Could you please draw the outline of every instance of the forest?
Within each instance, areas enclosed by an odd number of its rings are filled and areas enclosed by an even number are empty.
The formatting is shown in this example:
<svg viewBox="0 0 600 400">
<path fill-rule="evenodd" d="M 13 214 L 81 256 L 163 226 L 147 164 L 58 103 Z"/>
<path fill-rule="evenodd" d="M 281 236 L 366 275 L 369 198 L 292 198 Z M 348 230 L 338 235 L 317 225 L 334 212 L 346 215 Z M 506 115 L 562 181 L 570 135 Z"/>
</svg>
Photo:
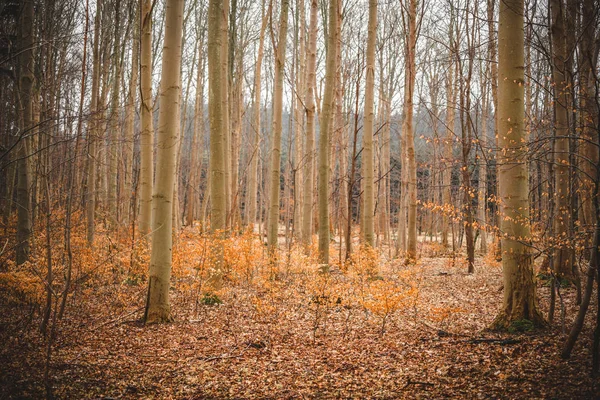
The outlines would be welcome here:
<svg viewBox="0 0 600 400">
<path fill-rule="evenodd" d="M 600 399 L 600 0 L 0 0 L 0 399 L 347 399 L 453 398 L 462 399 Z"/>
</svg>

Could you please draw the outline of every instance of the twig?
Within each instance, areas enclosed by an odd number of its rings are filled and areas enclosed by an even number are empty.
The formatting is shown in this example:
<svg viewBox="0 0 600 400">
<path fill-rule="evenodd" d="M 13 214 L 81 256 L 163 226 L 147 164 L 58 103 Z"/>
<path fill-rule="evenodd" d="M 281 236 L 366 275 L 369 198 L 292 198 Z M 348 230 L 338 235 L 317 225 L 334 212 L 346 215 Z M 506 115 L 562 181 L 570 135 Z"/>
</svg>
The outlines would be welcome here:
<svg viewBox="0 0 600 400">
<path fill-rule="evenodd" d="M 208 361 L 213 361 L 217 360 L 226 359 L 238 358 L 242 356 L 243 356 L 244 352 L 242 351 L 241 353 L 233 355 L 228 354 L 218 355 L 220 356 L 215 356 L 200 358 L 200 360 L 210 362 Z"/>
<path fill-rule="evenodd" d="M 407 386 L 414 385 L 433 386 L 434 386 L 434 384 L 430 382 L 416 381 L 412 381 L 409 377 L 408 380 L 406 384 L 400 389 L 403 390 L 404 390 L 409 387 Z"/>
<path fill-rule="evenodd" d="M 497 343 L 502 345 L 506 345 L 515 344 L 521 343 L 521 340 L 517 339 L 503 339 L 483 338 L 472 338 L 474 339 L 466 340 L 466 342 L 473 343 Z"/>
<path fill-rule="evenodd" d="M 246 347 L 237 354 L 230 354 L 226 353 L 221 355 L 215 356 L 205 357 L 199 358 L 200 360 L 210 362 L 208 361 L 213 361 L 222 359 L 226 359 L 239 358 L 244 355 L 245 351 L 249 348 L 251 347 L 252 343 L 249 343 Z"/>
<path fill-rule="evenodd" d="M 132 311 L 126 314 L 120 316 L 114 319 L 108 321 L 97 326 L 91 329 L 94 331 L 100 328 L 110 324 L 118 322 L 131 315 L 141 310 L 145 307 L 141 306 L 143 307 L 139 307 Z"/>
<path fill-rule="evenodd" d="M 432 325 L 424 321 L 418 321 L 422 324 L 430 329 L 435 331 L 436 332 L 438 336 L 464 336 L 462 335 L 450 332 L 447 331 Z"/>
</svg>

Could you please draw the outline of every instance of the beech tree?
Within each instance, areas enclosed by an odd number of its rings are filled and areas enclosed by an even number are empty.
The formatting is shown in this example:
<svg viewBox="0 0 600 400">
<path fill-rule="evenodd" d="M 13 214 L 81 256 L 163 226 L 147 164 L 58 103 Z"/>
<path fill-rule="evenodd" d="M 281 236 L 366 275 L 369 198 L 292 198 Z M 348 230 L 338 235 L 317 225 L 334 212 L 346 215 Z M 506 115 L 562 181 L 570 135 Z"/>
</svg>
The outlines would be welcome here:
<svg viewBox="0 0 600 400">
<path fill-rule="evenodd" d="M 112 56 L 112 64 L 113 70 L 112 75 L 111 102 L 111 107 L 109 115 L 109 123 L 108 144 L 106 149 L 107 155 L 107 168 L 106 172 L 107 186 L 107 202 L 110 222 L 113 228 L 119 220 L 118 205 L 118 152 L 119 148 L 118 144 L 118 140 L 120 136 L 120 99 L 121 77 L 122 72 L 121 63 L 121 5 L 121 0 L 116 0 L 114 6 L 115 19 L 114 28 L 114 36 Z"/>
<path fill-rule="evenodd" d="M 271 10 L 271 2 L 269 2 L 269 7 L 267 11 L 263 1 L 261 11 L 262 17 L 257 56 L 254 73 L 254 85 L 253 89 L 254 93 L 252 112 L 253 117 L 252 121 L 252 146 L 250 155 L 248 183 L 246 190 L 246 220 L 253 230 L 257 219 L 257 202 L 258 180 L 259 153 L 260 147 L 261 125 L 261 117 L 262 65 L 264 54 L 264 44 L 265 36 L 268 20 Z"/>
<path fill-rule="evenodd" d="M 282 128 L 282 116 L 283 78 L 285 65 L 289 4 L 289 0 L 282 0 L 280 14 L 278 33 L 278 39 L 275 58 L 275 70 L 273 94 L 273 115 L 272 128 L 273 134 L 272 143 L 271 166 L 271 188 L 268 221 L 269 225 L 267 238 L 270 251 L 274 252 L 277 246 L 278 238 L 280 199 L 281 140 Z"/>
<path fill-rule="evenodd" d="M 362 158 L 364 189 L 364 220 L 363 224 L 364 230 L 363 236 L 365 243 L 369 246 L 374 247 L 375 243 L 374 236 L 374 214 L 375 210 L 374 199 L 374 165 L 373 142 L 373 130 L 374 120 L 373 103 L 374 101 L 375 45 L 377 22 L 377 0 L 369 0 L 368 36 L 367 43 L 365 97 L 364 113 L 365 119 L 365 123 L 363 139 L 363 149 Z"/>
<path fill-rule="evenodd" d="M 417 0 L 410 0 L 409 2 L 407 15 L 404 17 L 407 19 L 406 64 L 405 80 L 404 117 L 402 128 L 402 132 L 404 139 L 406 162 L 405 166 L 406 170 L 406 180 L 407 196 L 406 200 L 407 214 L 407 226 L 408 232 L 406 250 L 406 258 L 412 260 L 416 259 L 417 255 L 417 172 L 414 142 L 413 111 L 413 99 L 416 75 L 416 67 L 415 56 L 417 36 Z"/>
<path fill-rule="evenodd" d="M 140 106 L 141 111 L 140 154 L 140 210 L 139 225 L 141 233 L 145 234 L 149 233 L 151 225 L 152 194 L 154 170 L 153 161 L 154 144 L 152 81 L 152 0 L 142 0 L 141 15 L 140 72 L 141 70 L 140 85 L 140 93 L 141 97 Z"/>
<path fill-rule="evenodd" d="M 180 86 L 181 43 L 183 19 L 183 8 L 184 0 L 168 0 L 166 5 L 165 32 L 160 90 L 160 107 L 158 124 L 156 182 L 154 186 L 152 200 L 152 250 L 150 264 L 148 285 L 148 294 L 144 319 L 145 323 L 157 323 L 170 321 L 172 317 L 170 311 L 169 294 L 172 258 L 172 224 L 174 175 L 176 163 L 176 151 L 179 138 Z"/>
<path fill-rule="evenodd" d="M 88 155 L 87 166 L 86 209 L 86 220 L 87 238 L 88 244 L 93 245 L 95 230 L 96 187 L 97 144 L 98 110 L 98 101 L 100 86 L 100 58 L 99 49 L 101 14 L 101 0 L 96 0 L 96 14 L 94 20 L 94 29 L 93 50 L 92 61 L 93 59 L 92 76 L 91 103 L 90 108 L 91 117 L 88 124 L 88 146 L 87 151 Z"/>
<path fill-rule="evenodd" d="M 498 129 L 500 150 L 498 155 L 500 200 L 502 204 L 502 262 L 504 289 L 504 298 L 501 312 L 494 321 L 493 326 L 499 329 L 508 329 L 515 321 L 528 320 L 539 326 L 545 323 L 538 309 L 530 243 L 531 239 L 528 202 L 529 184 L 528 170 L 526 165 L 527 149 L 524 145 L 528 136 L 524 128 L 524 37 L 523 24 L 524 0 L 508 0 L 500 2 L 498 36 Z"/>
<path fill-rule="evenodd" d="M 244 326 L 281 324 L 287 332 L 309 330 L 313 340 L 329 352 L 337 342 L 320 338 L 347 338 L 356 322 L 385 336 L 390 325 L 409 340 L 414 329 L 402 323 L 407 307 L 418 307 L 437 331 L 452 325 L 458 333 L 482 308 L 499 307 L 498 316 L 480 315 L 476 323 L 511 332 L 558 324 L 544 336 L 568 335 L 560 356 L 568 358 L 580 334 L 591 336 L 592 369 L 600 367 L 600 326 L 593 298 L 599 279 L 600 204 L 599 85 L 600 4 L 593 0 L 551 0 L 549 4 L 511 0 L 500 2 L 499 24 L 496 0 L 398 0 L 393 2 L 344 0 L 195 0 L 8 0 L 0 4 L 0 286 L 0 325 L 7 323 L 9 343 L 43 342 L 44 346 L 14 346 L 44 363 L 47 398 L 58 381 L 65 396 L 78 397 L 54 367 L 68 363 L 73 352 L 64 335 L 72 327 L 90 326 L 101 337 L 117 325 L 126 333 L 131 327 L 124 318 L 136 315 L 149 324 L 172 321 L 171 305 L 193 331 L 236 328 L 245 336 Z M 502 307 L 481 288 L 503 285 Z M 41 397 L 33 384 L 12 397 Z M 474 297 L 457 309 L 449 295 Z M 15 376 L 26 370 L 5 356 Z M 236 352 L 222 356 L 248 362 Z M 135 305 L 143 292 L 145 312 Z M 531 356 L 516 351 L 515 363 Z M 284 343 L 271 334 L 273 349 Z M 422 287 L 432 290 L 427 296 L 417 296 Z M 68 351 L 55 352 L 57 342 Z M 464 268 L 473 278 L 456 272 Z M 502 274 L 493 272 L 501 261 Z"/>
<path fill-rule="evenodd" d="M 210 227 L 212 232 L 221 234 L 226 227 L 226 187 L 227 183 L 225 171 L 226 165 L 225 153 L 227 149 L 225 138 L 227 127 L 224 115 L 227 111 L 227 101 L 222 99 L 226 93 L 222 88 L 223 82 L 226 78 L 221 63 L 222 52 L 226 49 L 223 45 L 223 38 L 228 36 L 222 34 L 222 27 L 223 19 L 222 15 L 225 11 L 221 1 L 211 0 L 209 4 L 208 15 L 208 42 L 209 106 L 210 138 L 210 155 L 209 162 L 211 210 L 210 215 Z M 215 288 L 220 288 L 223 263 L 221 248 L 218 248 L 217 263 L 211 284 Z"/>
<path fill-rule="evenodd" d="M 553 269 L 559 277 L 573 279 L 571 252 L 568 246 L 571 218 L 570 201 L 571 195 L 570 191 L 569 128 L 568 112 L 569 106 L 569 85 L 567 73 L 567 56 L 564 8 L 563 1 L 551 0 L 550 5 L 552 18 L 551 32 L 553 55 L 552 72 L 554 91 L 554 103 L 556 130 L 555 148 L 554 152 L 556 161 L 554 166 L 555 180 L 555 205 L 554 230 L 557 240 L 557 249 L 554 259 Z"/>
<path fill-rule="evenodd" d="M 319 237 L 318 246 L 320 263 L 327 269 L 329 262 L 329 246 L 330 242 L 329 219 L 329 175 L 330 144 L 334 99 L 336 63 L 335 44 L 335 33 L 337 29 L 338 19 L 338 0 L 329 0 L 328 22 L 327 53 L 325 84 L 321 114 L 319 144 L 318 167 L 318 203 Z"/>
<path fill-rule="evenodd" d="M 316 106 L 315 101 L 316 79 L 317 22 L 318 0 L 310 0 L 310 16 L 308 42 L 306 77 L 306 125 L 305 158 L 304 184 L 303 189 L 304 193 L 303 210 L 304 217 L 302 223 L 302 240 L 305 246 L 310 245 L 312 241 L 313 225 L 313 219 L 312 215 L 314 186 L 314 175 L 313 166 L 315 143 L 315 112 Z"/>
<path fill-rule="evenodd" d="M 19 47 L 20 51 L 18 69 L 18 82 L 19 88 L 18 92 L 19 116 L 19 139 L 17 157 L 17 233 L 16 262 L 18 266 L 28 260 L 30 255 L 30 237 L 32 228 L 31 213 L 31 201 L 30 190 L 31 178 L 29 154 L 31 141 L 29 137 L 34 127 L 33 118 L 33 106 L 32 91 L 34 83 L 34 59 L 33 55 L 34 39 L 34 7 L 33 0 L 22 1 L 18 32 L 19 34 Z"/>
</svg>

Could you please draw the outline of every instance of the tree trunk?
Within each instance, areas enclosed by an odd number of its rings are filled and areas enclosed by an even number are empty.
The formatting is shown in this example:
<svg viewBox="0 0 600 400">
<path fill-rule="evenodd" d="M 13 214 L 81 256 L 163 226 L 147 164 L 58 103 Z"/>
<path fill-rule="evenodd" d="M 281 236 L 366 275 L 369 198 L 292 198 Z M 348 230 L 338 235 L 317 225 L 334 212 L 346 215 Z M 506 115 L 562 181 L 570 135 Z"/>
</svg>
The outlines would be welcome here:
<svg viewBox="0 0 600 400">
<path fill-rule="evenodd" d="M 335 84 L 336 62 L 335 42 L 338 19 L 338 0 L 329 0 L 329 22 L 327 42 L 327 54 L 325 83 L 321 116 L 319 146 L 318 169 L 318 192 L 319 198 L 318 202 L 319 228 L 319 243 L 318 247 L 319 261 L 327 270 L 329 262 L 329 244 L 330 240 L 329 221 L 329 200 L 328 196 L 329 190 L 329 152 L 332 122 Z"/>
<path fill-rule="evenodd" d="M 408 188 L 407 204 L 408 218 L 407 254 L 406 255 L 407 259 L 412 260 L 416 259 L 417 255 L 417 228 L 416 224 L 417 202 L 417 175 L 414 142 L 413 111 L 413 97 L 416 72 L 415 54 L 416 48 L 417 20 L 417 0 L 410 0 L 408 41 L 407 48 L 407 85 L 406 89 L 408 93 L 405 104 L 406 110 L 403 133 L 406 137 Z"/>
<path fill-rule="evenodd" d="M 140 233 L 144 235 L 150 233 L 152 205 L 153 177 L 154 173 L 153 166 L 153 155 L 154 143 L 152 81 L 152 0 L 142 0 L 141 41 L 141 77 L 140 81 L 141 89 L 141 122 L 140 145 L 140 176 L 139 180 L 140 192 L 140 206 L 139 225 Z"/>
<path fill-rule="evenodd" d="M 553 268 L 558 277 L 573 278 L 571 263 L 571 251 L 568 247 L 570 220 L 570 211 L 569 158 L 569 142 L 568 107 L 569 97 L 568 78 L 566 74 L 566 49 L 563 5 L 561 0 L 550 0 L 552 19 L 551 34 L 553 54 L 552 72 L 554 87 L 555 133 L 555 194 L 556 212 L 554 216 L 554 225 L 557 249 L 553 258 L 554 262 Z"/>
<path fill-rule="evenodd" d="M 583 221 L 588 230 L 595 222 L 594 209 L 594 187 L 595 167 L 598 163 L 598 137 L 594 133 L 594 128 L 598 123 L 598 110 L 595 97 L 596 91 L 596 76 L 597 58 L 594 52 L 594 35 L 595 31 L 594 18 L 594 0 L 583 0 L 582 27 L 580 46 L 581 57 L 580 62 L 581 67 L 580 78 L 580 107 L 581 135 L 584 140 L 581 144 L 580 150 L 582 154 L 582 172 L 581 194 L 583 217 Z M 587 252 L 586 256 L 589 260 L 592 252 Z M 587 245 L 591 245 L 591 240 L 587 239 Z"/>
<path fill-rule="evenodd" d="M 270 252 L 274 252 L 277 247 L 278 237 L 280 194 L 281 145 L 282 123 L 282 112 L 283 82 L 286 52 L 289 0 L 282 0 L 280 14 L 278 38 L 276 52 L 273 97 L 273 117 L 272 128 L 273 132 L 271 162 L 271 186 L 268 222 L 269 224 L 267 240 Z"/>
<path fill-rule="evenodd" d="M 366 71 L 365 95 L 364 112 L 364 127 L 362 160 L 364 189 L 363 193 L 364 197 L 364 221 L 363 225 L 364 231 L 362 236 L 365 244 L 371 247 L 375 247 L 374 226 L 374 215 L 375 211 L 374 192 L 374 151 L 373 147 L 374 103 L 375 47 L 377 26 L 377 0 L 369 0 L 368 36 L 367 40 Z"/>
<path fill-rule="evenodd" d="M 87 172 L 86 205 L 86 217 L 87 241 L 89 245 L 93 245 L 94 241 L 95 227 L 95 215 L 96 197 L 95 184 L 96 180 L 97 148 L 98 105 L 100 70 L 99 49 L 99 42 L 101 6 L 101 0 L 97 0 L 96 5 L 96 13 L 94 25 L 94 38 L 92 76 L 91 103 L 90 108 L 91 118 L 88 127 L 88 149 Z"/>
<path fill-rule="evenodd" d="M 148 295 L 144 321 L 148 323 L 158 323 L 172 320 L 170 312 L 169 293 L 172 256 L 172 231 L 173 193 L 176 162 L 176 154 L 179 137 L 181 44 L 184 0 L 168 0 L 166 5 L 165 32 L 160 89 L 160 104 L 157 143 L 157 171 L 152 200 L 152 249 L 150 265 Z"/>
<path fill-rule="evenodd" d="M 499 148 L 499 143 L 498 96 L 498 75 L 497 52 L 496 35 L 494 23 L 495 15 L 495 6 L 496 0 L 487 0 L 488 32 L 489 39 L 488 46 L 488 55 L 490 62 L 490 77 L 492 93 L 492 100 L 494 108 L 494 133 L 496 148 Z M 496 206 L 496 216 L 494 222 L 497 229 L 495 237 L 496 245 L 496 259 L 500 261 L 502 254 L 501 228 L 500 230 L 501 218 L 502 204 L 497 201 Z M 496 181 L 496 195 L 500 194 L 500 183 L 498 179 Z M 496 160 L 499 154 L 495 154 Z"/>
<path fill-rule="evenodd" d="M 230 168 L 231 164 L 230 149 L 231 151 L 231 134 L 230 117 L 231 101 L 230 94 L 229 33 L 228 25 L 230 9 L 230 0 L 226 0 L 222 2 L 222 10 L 220 16 L 221 20 L 220 25 L 221 40 L 220 63 L 223 74 L 220 89 L 223 93 L 221 96 L 221 106 L 223 122 L 223 148 L 225 183 L 225 228 L 229 228 L 231 224 L 232 185 Z"/>
<path fill-rule="evenodd" d="M 453 158 L 454 127 L 455 121 L 455 92 L 454 87 L 455 75 L 454 71 L 455 61 L 454 59 L 455 55 L 453 46 L 450 46 L 449 55 L 449 64 L 446 79 L 446 113 L 445 117 L 446 133 L 446 137 L 443 142 L 442 171 L 442 244 L 445 248 L 449 246 L 448 239 L 452 214 L 451 210 L 452 204 L 451 196 L 452 180 Z M 451 22 L 449 32 L 449 37 L 453 38 L 453 23 Z M 451 21 L 453 17 L 451 14 Z"/>
<path fill-rule="evenodd" d="M 213 233 L 220 235 L 226 227 L 226 214 L 227 210 L 226 193 L 226 164 L 225 153 L 227 149 L 225 137 L 228 129 L 226 122 L 227 105 L 226 92 L 223 88 L 224 82 L 227 78 L 226 71 L 222 69 L 221 61 L 222 53 L 226 48 L 223 44 L 223 40 L 227 40 L 227 35 L 223 35 L 221 31 L 221 25 L 223 21 L 222 15 L 225 11 L 222 2 L 218 0 L 210 0 L 208 14 L 208 62 L 209 84 L 209 111 L 210 133 L 209 179 L 210 185 L 210 228 Z M 223 248 L 217 244 L 215 270 L 210 279 L 209 284 L 212 289 L 218 289 L 222 286 Z"/>
<path fill-rule="evenodd" d="M 192 227 L 199 200 L 197 193 L 199 186 L 199 179 L 201 175 L 202 155 L 202 144 L 204 137 L 204 68 L 205 64 L 204 49 L 204 32 L 203 30 L 198 40 L 198 52 L 200 61 L 198 66 L 196 78 L 196 89 L 193 133 L 191 147 L 191 154 L 189 180 L 187 187 L 187 205 L 186 224 Z M 198 163 L 198 156 L 200 160 Z"/>
<path fill-rule="evenodd" d="M 296 25 L 295 33 L 299 49 L 296 55 L 296 80 L 295 82 L 296 88 L 294 114 L 295 124 L 295 129 L 293 159 L 293 171 L 294 205 L 293 228 L 294 238 L 300 238 L 303 214 L 303 197 L 301 188 L 303 180 L 303 173 L 302 162 L 304 162 L 303 155 L 303 135 L 304 125 L 303 121 L 304 113 L 303 111 L 304 103 L 305 64 L 305 30 L 306 24 L 305 20 L 304 1 L 298 0 L 298 9 L 296 18 L 299 22 Z"/>
<path fill-rule="evenodd" d="M 137 28 L 139 25 L 139 15 L 137 1 L 134 10 L 134 25 L 132 37 L 132 45 L 131 78 L 127 98 L 127 102 L 125 112 L 125 132 L 124 155 L 124 194 L 123 198 L 125 209 L 123 220 L 128 221 L 133 193 L 133 168 L 134 146 L 134 133 L 135 105 L 137 101 L 139 69 L 139 31 Z"/>
<path fill-rule="evenodd" d="M 500 194 L 503 212 L 502 229 L 504 236 L 502 240 L 503 255 L 502 260 L 504 288 L 504 298 L 502 310 L 493 323 L 493 327 L 499 329 L 508 329 L 513 322 L 526 319 L 538 326 L 544 325 L 544 320 L 537 308 L 536 290 L 532 258 L 529 245 L 530 240 L 529 211 L 528 195 L 529 189 L 526 147 L 522 145 L 527 139 L 527 134 L 524 129 L 524 65 L 523 0 L 507 0 L 500 3 L 498 39 L 499 43 L 498 117 L 499 125 L 499 143 L 501 147 L 499 154 L 499 168 Z"/>
<path fill-rule="evenodd" d="M 487 226 L 487 214 L 486 210 L 487 200 L 487 158 L 485 151 L 487 145 L 488 123 L 489 98 L 487 93 L 488 85 L 488 71 L 486 67 L 482 74 L 481 79 L 481 91 L 482 95 L 481 104 L 481 131 L 479 139 L 479 150 L 478 165 L 479 169 L 478 176 L 478 218 L 480 242 L 480 250 L 483 254 L 487 254 L 487 236 L 486 232 Z"/>
<path fill-rule="evenodd" d="M 29 136 L 33 127 L 33 109 L 32 92 L 34 80 L 34 59 L 33 55 L 34 41 L 34 7 L 33 0 L 23 0 L 21 7 L 21 12 L 19 24 L 19 40 L 20 50 L 18 70 L 20 129 L 20 142 L 17 146 L 17 226 L 16 264 L 20 265 L 27 261 L 30 254 L 31 218 L 30 207 L 31 209 L 30 186 L 31 176 L 29 156 Z"/>
<path fill-rule="evenodd" d="M 118 152 L 119 148 L 118 143 L 120 127 L 119 115 L 121 78 L 121 40 L 120 19 L 121 21 L 120 6 L 121 0 L 116 0 L 115 5 L 114 38 L 113 47 L 112 62 L 113 70 L 111 96 L 111 105 L 109 127 L 109 140 L 107 150 L 107 186 L 108 192 L 107 196 L 108 206 L 108 214 L 111 227 L 114 228 L 119 221 L 117 191 L 118 193 Z"/>
<path fill-rule="evenodd" d="M 257 220 L 257 205 L 259 154 L 260 147 L 261 125 L 261 83 L 262 63 L 264 52 L 264 41 L 266 29 L 271 8 L 271 3 L 269 3 L 269 10 L 265 13 L 263 0 L 262 18 L 258 51 L 254 74 L 254 96 L 252 110 L 253 114 L 252 121 L 252 148 L 250 154 L 250 168 L 246 193 L 246 222 L 254 231 L 254 225 Z"/>
<path fill-rule="evenodd" d="M 314 196 L 314 169 L 315 129 L 315 120 L 316 60 L 317 20 L 318 4 L 318 0 L 311 0 L 310 13 L 309 39 L 308 44 L 307 58 L 306 99 L 306 133 L 305 156 L 305 166 L 303 187 L 304 197 L 303 205 L 302 240 L 306 247 L 310 246 L 312 241 L 313 225 L 313 215 L 312 211 Z"/>
</svg>

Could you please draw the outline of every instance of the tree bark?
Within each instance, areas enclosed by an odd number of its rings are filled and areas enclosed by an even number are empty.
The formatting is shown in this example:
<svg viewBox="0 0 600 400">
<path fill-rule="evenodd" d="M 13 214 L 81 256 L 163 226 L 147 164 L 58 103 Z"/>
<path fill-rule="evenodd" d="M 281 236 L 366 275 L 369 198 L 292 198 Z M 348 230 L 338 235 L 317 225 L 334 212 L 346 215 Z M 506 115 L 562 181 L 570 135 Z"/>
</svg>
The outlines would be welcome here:
<svg viewBox="0 0 600 400">
<path fill-rule="evenodd" d="M 93 245 L 95 232 L 95 217 L 96 195 L 95 184 L 96 180 L 97 150 L 98 105 L 100 72 L 99 41 L 101 14 L 101 0 L 96 0 L 96 13 L 94 25 L 94 35 L 92 77 L 91 102 L 90 109 L 91 116 L 88 128 L 88 151 L 87 174 L 86 203 L 86 217 L 87 241 L 89 245 Z"/>
<path fill-rule="evenodd" d="M 117 197 L 118 189 L 118 143 L 120 127 L 119 116 L 121 77 L 122 70 L 120 61 L 121 55 L 121 22 L 120 6 L 121 0 L 116 0 L 115 5 L 114 38 L 112 60 L 113 70 L 111 96 L 111 105 L 109 127 L 109 141 L 107 149 L 107 161 L 108 165 L 107 176 L 107 187 L 108 191 L 107 196 L 109 221 L 113 229 L 119 221 L 118 210 L 118 201 Z"/>
<path fill-rule="evenodd" d="M 154 173 L 153 162 L 154 137 L 153 118 L 152 77 L 152 0 L 142 0 L 141 33 L 141 77 L 140 81 L 141 89 L 141 122 L 140 145 L 140 204 L 139 227 L 141 234 L 145 235 L 150 232 L 151 223 L 153 178 Z"/>
<path fill-rule="evenodd" d="M 499 169 L 500 193 L 503 213 L 502 217 L 503 249 L 502 259 L 504 290 L 504 297 L 502 310 L 493 323 L 495 329 L 507 329 L 516 321 L 527 319 L 537 326 L 544 326 L 544 320 L 538 310 L 532 257 L 530 250 L 529 204 L 528 199 L 529 189 L 526 146 L 527 134 L 524 128 L 524 63 L 523 0 L 507 0 L 500 3 L 500 14 L 498 35 L 499 45 L 498 114 L 499 128 L 499 143 L 501 147 L 499 154 Z"/>
<path fill-rule="evenodd" d="M 199 198 L 196 192 L 199 187 L 199 179 L 201 175 L 202 145 L 204 138 L 204 70 L 205 63 L 204 50 L 204 30 L 198 39 L 198 52 L 200 61 L 198 66 L 196 78 L 196 90 L 194 116 L 193 136 L 191 146 L 190 174 L 187 189 L 187 205 L 186 224 L 192 227 L 199 201 Z"/>
<path fill-rule="evenodd" d="M 33 0 L 23 0 L 21 7 L 21 13 L 19 23 L 19 40 L 20 50 L 18 71 L 19 97 L 20 105 L 19 109 L 20 119 L 20 142 L 17 146 L 17 229 L 16 262 L 18 266 L 29 260 L 30 250 L 30 238 L 32 229 L 30 187 L 31 176 L 29 156 L 29 136 L 33 127 L 33 108 L 32 93 L 34 81 L 34 58 L 33 54 L 34 42 L 34 7 Z"/>
<path fill-rule="evenodd" d="M 417 27 L 416 23 L 417 15 L 417 0 L 410 0 L 409 19 L 409 27 L 407 49 L 407 85 L 406 89 L 408 92 L 405 105 L 406 113 L 404 122 L 403 133 L 406 137 L 407 167 L 408 181 L 408 193 L 407 201 L 408 221 L 407 252 L 406 257 L 410 260 L 416 259 L 417 255 L 417 226 L 416 222 L 417 204 L 417 175 L 414 142 L 413 111 L 413 97 L 416 74 L 416 66 L 415 59 Z"/>
<path fill-rule="evenodd" d="M 318 189 L 319 243 L 318 247 L 319 261 L 327 270 L 329 262 L 329 244 L 330 240 L 329 221 L 329 200 L 328 196 L 329 190 L 329 155 L 333 110 L 335 84 L 336 62 L 335 42 L 338 19 L 338 0 L 329 0 L 329 21 L 328 26 L 326 71 L 322 110 L 321 115 L 318 164 Z"/>
<path fill-rule="evenodd" d="M 157 143 L 157 160 L 156 183 L 154 187 L 152 199 L 152 250 L 150 264 L 148 295 L 144 321 L 148 323 L 158 323 L 173 320 L 170 312 L 169 293 L 172 258 L 172 231 L 173 193 L 176 162 L 176 154 L 179 137 L 181 44 L 184 0 L 167 0 L 165 22 L 165 35 L 163 49 L 163 58 L 160 88 L 160 104 Z"/>
<path fill-rule="evenodd" d="M 302 164 L 305 160 L 303 158 L 303 147 L 304 115 L 305 71 L 305 27 L 306 29 L 304 0 L 298 0 L 297 22 L 295 33 L 299 49 L 296 54 L 295 106 L 294 109 L 295 129 L 293 159 L 293 171 L 294 205 L 293 228 L 295 238 L 301 238 L 301 230 L 303 215 L 303 195 L 301 190 L 303 181 L 303 171 Z"/>
<path fill-rule="evenodd" d="M 451 197 L 453 158 L 454 129 L 455 119 L 455 94 L 454 85 L 455 75 L 454 71 L 455 61 L 454 59 L 455 55 L 453 45 L 450 45 L 449 54 L 449 64 L 446 79 L 446 113 L 445 118 L 446 132 L 446 136 L 443 142 L 442 173 L 442 236 L 442 244 L 445 248 L 449 246 L 448 239 L 451 221 Z M 452 8 L 449 35 L 450 38 L 454 37 L 453 32 L 454 27 L 453 23 Z"/>
<path fill-rule="evenodd" d="M 134 143 L 135 137 L 134 133 L 135 105 L 137 101 L 139 70 L 139 43 L 139 16 L 138 1 L 134 6 L 134 26 L 132 34 L 132 45 L 131 78 L 127 96 L 127 101 L 125 111 L 125 121 L 124 166 L 124 195 L 123 197 L 125 209 L 123 220 L 128 221 L 130 210 L 131 201 L 133 197 L 133 169 Z"/>
<path fill-rule="evenodd" d="M 252 110 L 253 114 L 252 123 L 252 149 L 250 153 L 250 168 L 246 193 L 246 222 L 254 231 L 254 226 L 257 220 L 257 207 L 259 152 L 260 148 L 261 124 L 261 102 L 262 62 L 264 54 L 264 42 L 265 34 L 271 7 L 271 3 L 269 3 L 269 9 L 265 13 L 264 6 L 264 0 L 263 2 L 262 19 L 259 40 L 259 44 L 254 74 L 254 94 Z"/>
<path fill-rule="evenodd" d="M 226 214 L 227 210 L 226 193 L 226 176 L 225 171 L 226 167 L 225 158 L 226 144 L 225 137 L 227 129 L 225 114 L 227 110 L 227 99 L 223 99 L 227 92 L 223 89 L 224 82 L 227 78 L 226 73 L 222 68 L 221 61 L 222 53 L 225 49 L 222 42 L 228 36 L 222 34 L 221 30 L 223 7 L 221 0 L 210 0 L 208 14 L 208 55 L 210 146 L 209 166 L 210 200 L 211 209 L 210 216 L 210 227 L 212 232 L 219 236 L 226 228 Z M 217 243 L 215 272 L 211 276 L 209 283 L 212 289 L 218 289 L 222 286 L 223 249 Z"/>
<path fill-rule="evenodd" d="M 313 214 L 312 212 L 314 188 L 314 167 L 315 131 L 315 115 L 316 57 L 317 23 L 318 0 L 311 0 L 310 7 L 310 19 L 308 49 L 307 53 L 306 104 L 306 132 L 305 155 L 305 166 L 303 188 L 304 195 L 303 206 L 302 237 L 302 241 L 307 248 L 312 243 L 313 224 Z"/>
<path fill-rule="evenodd" d="M 569 279 L 573 277 L 571 265 L 571 251 L 568 246 L 570 240 L 569 231 L 571 216 L 570 204 L 569 165 L 569 135 L 568 112 L 569 96 L 568 79 L 566 69 L 566 47 L 564 15 L 562 0 L 551 0 L 550 5 L 552 17 L 551 36 L 553 53 L 552 74 L 554 86 L 555 134 L 555 191 L 553 195 L 555 197 L 556 211 L 554 221 L 556 253 L 553 258 L 554 262 L 553 268 L 559 278 L 563 277 Z"/>
<path fill-rule="evenodd" d="M 588 228 L 592 226 L 595 220 L 594 211 L 594 187 L 595 167 L 598 163 L 598 137 L 594 133 L 594 127 L 598 125 L 598 108 L 595 100 L 596 88 L 596 76 L 594 72 L 597 66 L 597 58 L 594 52 L 595 29 L 594 20 L 594 0 L 583 0 L 582 19 L 582 29 L 580 45 L 580 63 L 581 67 L 580 76 L 580 112 L 581 136 L 585 141 L 581 143 L 580 150 L 582 154 L 582 170 L 583 170 L 580 196 L 582 201 L 583 221 Z M 587 252 L 586 258 L 591 258 L 591 252 Z M 591 244 L 592 240 L 588 239 L 587 244 Z"/>
<path fill-rule="evenodd" d="M 271 188 L 268 220 L 269 225 L 267 239 L 270 252 L 274 252 L 277 247 L 278 238 L 280 195 L 281 145 L 282 123 L 282 114 L 283 80 L 285 64 L 287 36 L 288 17 L 289 7 L 289 0 L 282 0 L 281 7 L 279 25 L 278 39 L 276 51 L 274 84 L 273 95 L 273 115 L 272 128 L 273 132 L 272 143 L 271 166 Z"/>
<path fill-rule="evenodd" d="M 367 40 L 366 71 L 365 93 L 364 114 L 364 127 L 362 160 L 364 189 L 363 193 L 364 197 L 364 213 L 363 217 L 364 221 L 363 225 L 364 231 L 362 236 L 365 244 L 371 247 L 375 247 L 374 226 L 375 200 L 374 197 L 374 151 L 373 147 L 374 103 L 375 49 L 375 45 L 377 29 L 377 0 L 369 0 L 368 36 Z"/>
</svg>

